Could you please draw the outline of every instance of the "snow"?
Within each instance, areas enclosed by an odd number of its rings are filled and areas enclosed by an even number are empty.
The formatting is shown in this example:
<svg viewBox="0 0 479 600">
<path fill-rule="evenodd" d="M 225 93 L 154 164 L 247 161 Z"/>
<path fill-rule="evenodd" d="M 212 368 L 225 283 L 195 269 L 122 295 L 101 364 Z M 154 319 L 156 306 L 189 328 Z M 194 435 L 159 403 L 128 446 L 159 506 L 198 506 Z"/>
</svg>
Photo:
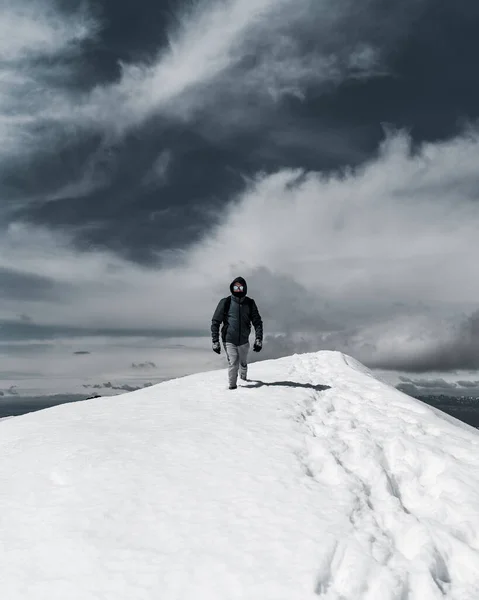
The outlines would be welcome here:
<svg viewBox="0 0 479 600">
<path fill-rule="evenodd" d="M 0 598 L 7 600 L 236 600 L 434 600 L 438 599 L 475 600 L 479 599 L 479 432 L 388 386 L 349 356 L 334 352 L 320 352 L 255 363 L 250 368 L 251 381 L 234 391 L 227 390 L 224 370 L 175 379 L 129 394 L 64 405 L 0 422 Z"/>
</svg>

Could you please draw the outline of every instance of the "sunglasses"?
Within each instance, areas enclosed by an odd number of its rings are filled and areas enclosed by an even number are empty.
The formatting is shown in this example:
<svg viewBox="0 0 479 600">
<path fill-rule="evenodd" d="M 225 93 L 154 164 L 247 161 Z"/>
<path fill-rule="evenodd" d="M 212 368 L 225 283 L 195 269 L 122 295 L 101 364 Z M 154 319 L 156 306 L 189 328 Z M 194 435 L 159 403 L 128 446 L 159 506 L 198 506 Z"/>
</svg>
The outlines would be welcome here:
<svg viewBox="0 0 479 600">
<path fill-rule="evenodd" d="M 243 292 L 244 290 L 244 286 L 241 284 L 234 284 L 233 289 L 233 291 L 239 292 Z"/>
</svg>

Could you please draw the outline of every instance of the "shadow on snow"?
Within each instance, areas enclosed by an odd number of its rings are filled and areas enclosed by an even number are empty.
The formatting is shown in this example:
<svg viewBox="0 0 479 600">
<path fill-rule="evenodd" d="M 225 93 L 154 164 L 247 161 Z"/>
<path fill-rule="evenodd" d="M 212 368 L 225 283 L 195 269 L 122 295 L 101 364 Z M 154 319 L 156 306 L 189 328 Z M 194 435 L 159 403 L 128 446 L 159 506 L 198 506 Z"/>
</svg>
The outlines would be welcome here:
<svg viewBox="0 0 479 600">
<path fill-rule="evenodd" d="M 318 384 L 318 385 L 307 383 L 301 383 L 290 381 L 265 382 L 258 380 L 246 380 L 253 385 L 241 386 L 247 388 L 259 388 L 265 386 L 274 386 L 298 388 L 308 389 L 312 389 L 316 391 L 324 391 L 332 388 L 331 386 Z"/>
</svg>

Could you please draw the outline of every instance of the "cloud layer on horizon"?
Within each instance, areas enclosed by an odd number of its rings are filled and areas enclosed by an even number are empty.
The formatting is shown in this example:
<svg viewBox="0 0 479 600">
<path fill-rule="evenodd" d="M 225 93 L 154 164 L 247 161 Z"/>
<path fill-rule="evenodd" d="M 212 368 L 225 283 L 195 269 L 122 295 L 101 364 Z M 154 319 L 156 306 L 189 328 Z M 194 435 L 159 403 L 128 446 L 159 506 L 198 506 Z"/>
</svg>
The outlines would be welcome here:
<svg viewBox="0 0 479 600">
<path fill-rule="evenodd" d="M 409 377 L 399 376 L 400 382 L 396 387 L 405 393 L 414 397 L 423 396 L 446 396 L 450 398 L 466 397 L 475 398 L 479 397 L 479 380 L 459 380 L 447 381 L 442 378 L 420 379 L 414 379 Z"/>
</svg>

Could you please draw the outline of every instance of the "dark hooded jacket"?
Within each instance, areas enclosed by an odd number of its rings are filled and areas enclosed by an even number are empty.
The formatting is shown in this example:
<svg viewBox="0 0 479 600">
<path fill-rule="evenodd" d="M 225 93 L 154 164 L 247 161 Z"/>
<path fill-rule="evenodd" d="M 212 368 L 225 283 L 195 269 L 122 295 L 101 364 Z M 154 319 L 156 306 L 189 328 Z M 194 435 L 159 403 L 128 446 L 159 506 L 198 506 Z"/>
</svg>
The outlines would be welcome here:
<svg viewBox="0 0 479 600">
<path fill-rule="evenodd" d="M 218 342 L 220 337 L 220 327 L 222 324 L 221 337 L 224 343 L 232 343 L 239 346 L 248 343 L 252 324 L 255 330 L 255 338 L 262 341 L 263 337 L 263 323 L 257 307 L 255 301 L 247 296 L 247 285 L 245 280 L 241 277 L 236 277 L 230 285 L 231 296 L 224 298 L 219 302 L 212 319 L 211 331 L 213 343 Z M 233 282 L 242 283 L 245 291 L 241 294 L 233 292 Z"/>
</svg>

